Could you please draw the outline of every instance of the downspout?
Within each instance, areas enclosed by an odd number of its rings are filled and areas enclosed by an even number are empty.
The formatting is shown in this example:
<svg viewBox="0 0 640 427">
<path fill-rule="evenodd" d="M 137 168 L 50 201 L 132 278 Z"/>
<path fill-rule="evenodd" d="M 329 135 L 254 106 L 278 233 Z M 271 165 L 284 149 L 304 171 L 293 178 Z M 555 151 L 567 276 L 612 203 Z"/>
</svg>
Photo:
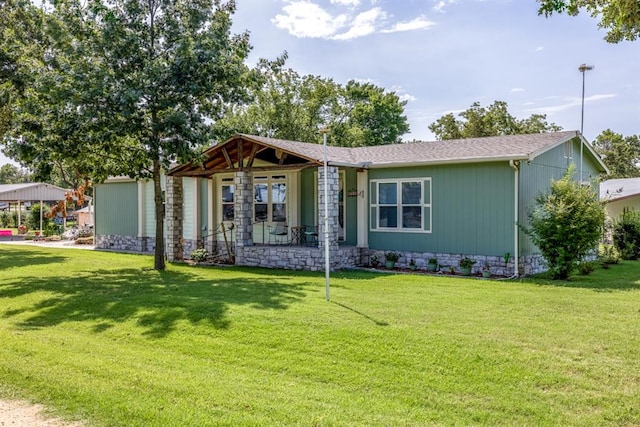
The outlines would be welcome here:
<svg viewBox="0 0 640 427">
<path fill-rule="evenodd" d="M 509 160 L 509 166 L 514 169 L 514 273 L 512 277 L 517 278 L 519 275 L 519 229 L 518 225 L 519 217 L 519 161 Z"/>
</svg>

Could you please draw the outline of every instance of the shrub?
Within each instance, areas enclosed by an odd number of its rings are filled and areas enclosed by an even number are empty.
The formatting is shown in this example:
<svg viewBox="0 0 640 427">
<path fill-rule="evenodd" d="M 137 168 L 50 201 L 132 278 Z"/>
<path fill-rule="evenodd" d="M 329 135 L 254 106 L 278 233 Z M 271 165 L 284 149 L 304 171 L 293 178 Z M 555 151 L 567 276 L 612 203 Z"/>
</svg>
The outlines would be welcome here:
<svg viewBox="0 0 640 427">
<path fill-rule="evenodd" d="M 585 276 L 590 274 L 595 270 L 595 266 L 594 262 L 590 261 L 583 261 L 578 264 L 578 270 L 580 275 L 584 275 Z"/>
<path fill-rule="evenodd" d="M 472 268 L 473 265 L 477 262 L 467 257 L 463 257 L 459 262 L 459 266 L 462 268 Z"/>
<path fill-rule="evenodd" d="M 206 260 L 208 256 L 208 251 L 203 248 L 193 250 L 190 255 L 191 260 L 192 260 L 196 262 L 202 262 Z"/>
<path fill-rule="evenodd" d="M 640 211 L 634 210 L 630 210 L 625 208 L 619 220 L 613 222 L 613 241 L 620 254 L 623 259 L 636 259 L 640 258 Z"/>
<path fill-rule="evenodd" d="M 601 264 L 604 268 L 608 268 L 612 264 L 618 264 L 619 262 L 620 256 L 616 248 L 612 245 L 607 245 L 605 244 L 600 246 L 598 256 Z"/>
<path fill-rule="evenodd" d="M 40 230 L 40 203 L 36 203 L 31 205 L 27 221 L 29 228 L 33 230 Z M 46 230 L 51 220 L 47 216 L 50 210 L 48 205 L 43 205 L 42 214 L 42 225 L 43 231 Z"/>
<path fill-rule="evenodd" d="M 395 252 L 391 251 L 385 253 L 385 259 L 386 261 L 397 262 L 399 258 L 399 254 Z"/>
<path fill-rule="evenodd" d="M 571 165 L 564 176 L 559 180 L 552 180 L 549 191 L 536 197 L 536 206 L 528 212 L 530 228 L 524 230 L 530 237 L 533 243 L 539 248 L 549 267 L 551 275 L 554 279 L 567 279 L 580 261 L 594 249 L 600 240 L 604 218 L 604 208 L 595 191 L 589 186 L 584 186 L 572 179 L 575 169 L 575 165 Z"/>
</svg>

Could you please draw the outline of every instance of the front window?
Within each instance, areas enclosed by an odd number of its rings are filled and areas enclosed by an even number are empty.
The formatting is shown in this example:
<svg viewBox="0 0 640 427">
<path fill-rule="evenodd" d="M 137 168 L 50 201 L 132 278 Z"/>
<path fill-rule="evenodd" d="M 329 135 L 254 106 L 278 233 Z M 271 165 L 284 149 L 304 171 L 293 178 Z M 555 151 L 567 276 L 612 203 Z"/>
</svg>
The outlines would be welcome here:
<svg viewBox="0 0 640 427">
<path fill-rule="evenodd" d="M 227 184 L 221 186 L 221 191 L 222 201 L 221 199 L 223 219 L 225 221 L 230 221 L 234 220 L 234 184 L 225 185 Z"/>
<path fill-rule="evenodd" d="M 371 230 L 400 231 L 431 232 L 431 178 L 421 178 L 419 179 L 395 180 L 372 180 L 371 185 Z"/>
<path fill-rule="evenodd" d="M 287 190 L 285 176 L 280 175 L 278 176 L 258 176 L 254 178 L 254 222 L 287 222 L 286 196 Z"/>
</svg>

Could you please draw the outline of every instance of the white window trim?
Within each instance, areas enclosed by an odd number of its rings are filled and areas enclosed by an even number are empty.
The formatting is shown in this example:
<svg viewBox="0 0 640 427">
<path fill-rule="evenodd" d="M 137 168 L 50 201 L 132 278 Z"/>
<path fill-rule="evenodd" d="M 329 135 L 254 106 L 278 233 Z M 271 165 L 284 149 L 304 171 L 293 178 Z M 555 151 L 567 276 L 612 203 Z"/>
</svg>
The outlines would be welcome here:
<svg viewBox="0 0 640 427">
<path fill-rule="evenodd" d="M 370 232 L 382 232 L 424 234 L 431 234 L 433 229 L 433 214 L 432 201 L 433 197 L 432 188 L 432 177 L 417 177 L 415 178 L 387 179 L 374 179 L 370 180 L 370 186 L 375 186 L 375 200 L 373 200 L 373 194 L 370 194 L 371 200 L 369 211 L 373 208 L 376 210 L 375 220 L 370 214 L 369 227 Z M 429 192 L 429 198 L 428 203 L 424 199 L 420 205 L 405 205 L 408 206 L 420 206 L 423 213 L 422 224 L 422 228 L 383 227 L 381 227 L 377 224 L 374 224 L 374 220 L 379 222 L 380 214 L 379 206 L 390 206 L 378 204 L 379 192 L 379 184 L 384 183 L 395 183 L 398 187 L 398 203 L 396 203 L 398 211 L 398 220 L 400 225 L 402 219 L 401 184 L 408 182 L 419 182 L 421 185 L 421 197 L 424 197 L 425 190 L 425 186 L 428 186 Z M 425 208 L 429 208 L 429 229 L 424 229 L 424 212 Z"/>
</svg>

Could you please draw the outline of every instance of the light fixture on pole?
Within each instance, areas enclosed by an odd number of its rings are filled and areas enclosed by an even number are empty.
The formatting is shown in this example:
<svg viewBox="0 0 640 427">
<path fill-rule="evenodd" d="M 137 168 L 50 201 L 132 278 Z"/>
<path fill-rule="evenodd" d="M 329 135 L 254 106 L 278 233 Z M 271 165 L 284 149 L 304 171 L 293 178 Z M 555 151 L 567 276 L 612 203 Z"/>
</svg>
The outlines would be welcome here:
<svg viewBox="0 0 640 427">
<path fill-rule="evenodd" d="M 581 123 L 580 132 L 581 136 L 580 145 L 580 183 L 583 179 L 583 143 L 584 137 L 583 133 L 584 119 L 584 109 L 585 87 L 585 75 L 586 71 L 593 70 L 595 66 L 591 65 L 587 65 L 583 63 L 579 66 L 579 70 L 582 74 L 582 91 L 581 114 Z"/>
<path fill-rule="evenodd" d="M 329 213 L 328 200 L 329 196 L 328 189 L 328 171 L 327 148 L 327 133 L 330 131 L 326 128 L 321 130 L 323 137 L 323 154 L 324 176 L 324 229 L 325 251 L 325 276 L 326 300 L 330 301 L 330 249 L 329 245 L 330 241 L 329 224 Z"/>
</svg>

